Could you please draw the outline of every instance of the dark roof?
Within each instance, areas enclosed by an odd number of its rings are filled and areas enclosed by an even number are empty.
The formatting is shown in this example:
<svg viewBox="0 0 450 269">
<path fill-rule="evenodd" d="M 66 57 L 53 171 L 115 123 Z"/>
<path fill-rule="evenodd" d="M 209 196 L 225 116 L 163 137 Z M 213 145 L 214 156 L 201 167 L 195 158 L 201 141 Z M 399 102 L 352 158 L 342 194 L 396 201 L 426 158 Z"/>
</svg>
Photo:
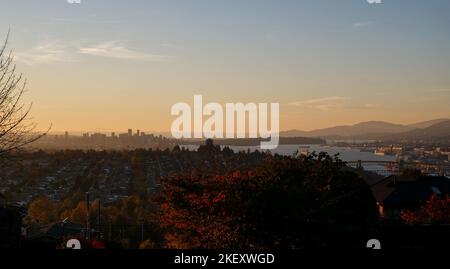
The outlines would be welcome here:
<svg viewBox="0 0 450 269">
<path fill-rule="evenodd" d="M 417 178 L 404 178 L 396 176 L 391 176 L 372 186 L 373 193 L 377 201 L 385 206 L 401 208 L 411 208 L 418 207 L 425 201 L 429 199 L 432 194 L 443 195 L 450 195 L 450 179 L 443 177 L 438 177 L 424 176 Z"/>
<path fill-rule="evenodd" d="M 40 238 L 44 237 L 48 238 L 57 239 L 68 236 L 74 236 L 78 235 L 82 232 L 83 226 L 78 224 L 76 224 L 69 222 L 57 222 L 39 228 L 37 231 L 33 231 L 29 236 L 31 240 Z"/>
<path fill-rule="evenodd" d="M 7 207 L 0 207 L 0 249 L 15 249 L 19 246 L 21 227 L 21 217 L 19 213 L 15 208 Z"/>
</svg>

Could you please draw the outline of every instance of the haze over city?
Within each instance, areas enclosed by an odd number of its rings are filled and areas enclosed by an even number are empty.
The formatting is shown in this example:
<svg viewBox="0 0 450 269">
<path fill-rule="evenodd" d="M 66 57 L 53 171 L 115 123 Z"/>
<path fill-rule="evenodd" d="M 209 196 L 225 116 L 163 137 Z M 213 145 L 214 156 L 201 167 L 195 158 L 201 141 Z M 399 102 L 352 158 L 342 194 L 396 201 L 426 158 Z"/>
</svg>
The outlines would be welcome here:
<svg viewBox="0 0 450 269">
<path fill-rule="evenodd" d="M 271 1 L 125 1 L 85 0 L 78 4 L 71 4 L 63 0 L 24 1 L 1 1 L 2 6 L 8 2 L 8 8 L 0 9 L 0 25 L 4 26 L 0 33 L 5 37 L 9 26 L 11 33 L 8 46 L 13 52 L 18 68 L 28 78 L 28 91 L 25 99 L 33 103 L 33 119 L 43 130 L 52 122 L 52 131 L 123 131 L 132 128 L 148 131 L 168 131 L 173 118 L 170 114 L 170 107 L 177 102 L 192 102 L 193 94 L 202 94 L 207 102 L 280 102 L 280 130 L 300 129 L 308 130 L 372 120 L 378 120 L 406 124 L 440 118 L 449 118 L 450 80 L 448 73 L 450 62 L 450 38 L 448 32 L 450 3 L 444 0 L 434 1 L 432 6 L 425 1 L 386 1 L 382 4 L 369 4 L 364 0 L 340 1 L 285 1 L 277 6 Z"/>
</svg>

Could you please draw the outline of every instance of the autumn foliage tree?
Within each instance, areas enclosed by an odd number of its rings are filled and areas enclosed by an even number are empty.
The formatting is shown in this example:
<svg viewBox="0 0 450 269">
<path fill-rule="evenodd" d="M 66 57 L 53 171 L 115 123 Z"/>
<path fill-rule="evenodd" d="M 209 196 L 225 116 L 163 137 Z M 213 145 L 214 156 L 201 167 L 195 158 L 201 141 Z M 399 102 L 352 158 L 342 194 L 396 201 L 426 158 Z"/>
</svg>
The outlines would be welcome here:
<svg viewBox="0 0 450 269">
<path fill-rule="evenodd" d="M 331 246 L 333 234 L 339 229 L 346 229 L 358 233 L 368 229 L 377 219 L 376 204 L 368 185 L 354 173 L 344 171 L 342 161 L 324 154 L 296 158 L 275 156 L 266 161 L 261 167 L 222 175 L 193 172 L 171 177 L 164 182 L 161 197 L 161 212 L 160 221 L 165 233 L 166 247 L 171 248 L 205 248 L 209 249 L 238 248 L 295 248 Z"/>
<path fill-rule="evenodd" d="M 434 193 L 421 207 L 418 211 L 402 211 L 401 216 L 402 220 L 407 224 L 412 224 L 410 225 L 419 224 L 450 224 L 450 196 L 446 195 L 446 196 L 441 197 Z"/>
<path fill-rule="evenodd" d="M 35 200 L 28 206 L 27 215 L 25 219 L 26 223 L 38 222 L 42 224 L 47 224 L 58 220 L 59 217 L 58 212 L 57 205 L 51 201 L 46 197 L 40 197 Z"/>
<path fill-rule="evenodd" d="M 25 221 L 25 223 L 30 223 L 37 220 L 40 224 L 47 224 L 65 219 L 65 218 L 69 219 L 72 223 L 82 224 L 86 223 L 87 208 L 85 202 L 81 201 L 74 203 L 69 199 L 59 202 L 50 201 L 47 197 L 43 196 L 36 199 L 29 204 Z M 120 201 L 113 205 L 105 206 L 99 204 L 98 200 L 94 201 L 90 204 L 91 222 L 95 223 L 99 222 L 98 216 L 99 208 L 100 206 L 100 212 L 115 224 L 124 224 L 135 224 L 142 220 L 147 220 L 152 211 L 150 203 L 134 196 L 130 196 Z"/>
</svg>

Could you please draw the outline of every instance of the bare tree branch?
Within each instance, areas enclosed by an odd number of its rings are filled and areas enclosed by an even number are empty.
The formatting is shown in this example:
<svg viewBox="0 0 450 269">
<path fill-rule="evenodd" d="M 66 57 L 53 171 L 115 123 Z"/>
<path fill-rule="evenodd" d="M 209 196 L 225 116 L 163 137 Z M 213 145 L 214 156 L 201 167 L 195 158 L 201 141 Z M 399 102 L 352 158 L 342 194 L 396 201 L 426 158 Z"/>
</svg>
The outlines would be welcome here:
<svg viewBox="0 0 450 269">
<path fill-rule="evenodd" d="M 0 158 L 4 158 L 9 153 L 20 149 L 34 142 L 47 134 L 51 126 L 45 132 L 41 133 L 35 131 L 36 125 L 30 121 L 29 115 L 33 104 L 27 105 L 21 102 L 26 86 L 26 81 L 21 74 L 17 74 L 15 65 L 13 62 L 12 52 L 7 52 L 7 48 L 10 32 L 9 30 L 3 45 L 0 49 Z"/>
</svg>

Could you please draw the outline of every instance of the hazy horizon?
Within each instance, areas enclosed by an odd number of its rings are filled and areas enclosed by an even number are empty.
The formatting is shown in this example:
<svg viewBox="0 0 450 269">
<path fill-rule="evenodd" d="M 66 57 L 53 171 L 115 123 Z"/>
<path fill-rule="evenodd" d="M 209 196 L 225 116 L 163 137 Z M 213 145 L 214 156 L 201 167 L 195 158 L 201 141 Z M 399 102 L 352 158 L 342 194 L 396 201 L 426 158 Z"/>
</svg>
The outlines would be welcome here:
<svg viewBox="0 0 450 269">
<path fill-rule="evenodd" d="M 138 129 L 142 133 L 151 134 L 155 134 L 170 135 L 170 130 L 157 131 L 153 130 L 148 130 L 130 127 L 130 128 L 123 129 L 117 130 L 113 129 L 103 130 L 99 129 L 91 130 L 57 130 L 51 129 L 48 134 L 54 135 L 58 135 L 65 134 L 66 131 L 71 135 L 81 135 L 87 133 L 91 134 L 96 133 L 109 134 L 113 132 L 116 134 L 127 133 L 128 129 L 132 129 L 134 134 Z M 391 122 L 374 120 L 370 120 L 362 122 L 357 122 L 349 124 L 337 125 L 326 126 L 322 128 L 308 130 L 298 129 L 288 129 L 284 130 L 284 129 L 280 130 L 281 132 L 292 131 L 296 130 L 299 131 L 306 131 L 306 132 L 335 127 L 342 126 L 351 126 L 362 123 L 373 122 L 383 122 L 391 124 L 404 125 L 412 125 L 425 122 L 437 120 L 450 120 L 450 118 L 437 118 L 418 122 L 414 121 L 415 122 L 403 123 Z"/>
</svg>

